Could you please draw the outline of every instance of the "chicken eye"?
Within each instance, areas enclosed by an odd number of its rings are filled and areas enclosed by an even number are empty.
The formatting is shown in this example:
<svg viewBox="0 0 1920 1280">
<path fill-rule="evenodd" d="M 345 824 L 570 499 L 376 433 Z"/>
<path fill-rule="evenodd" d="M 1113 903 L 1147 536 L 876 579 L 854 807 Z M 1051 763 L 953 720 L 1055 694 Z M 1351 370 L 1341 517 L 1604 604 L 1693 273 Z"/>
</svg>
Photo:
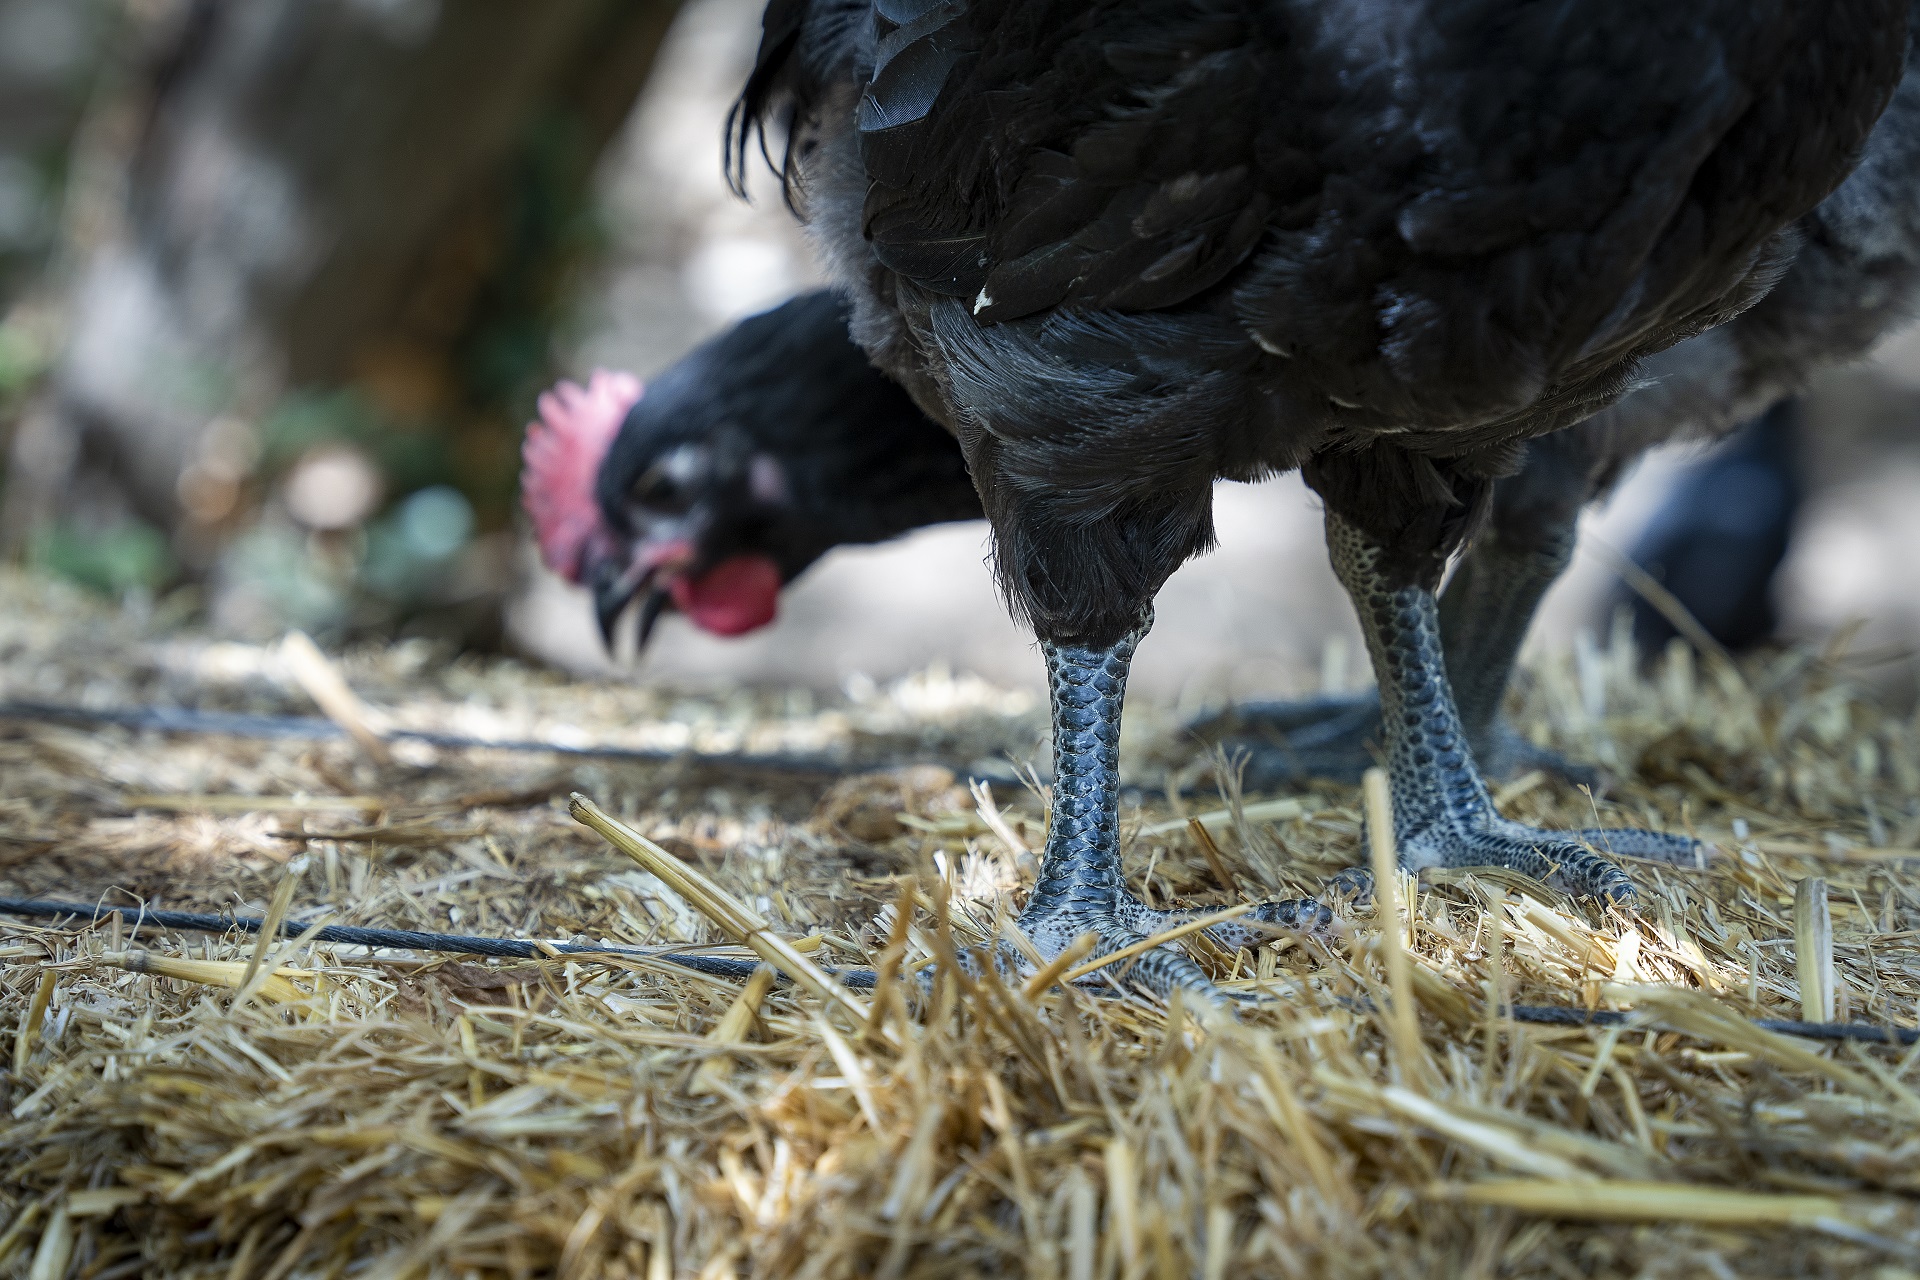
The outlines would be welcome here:
<svg viewBox="0 0 1920 1280">
<path fill-rule="evenodd" d="M 682 514 L 690 508 L 692 498 L 664 464 L 654 464 L 634 482 L 631 492 L 635 501 L 646 508 L 668 514 Z"/>
</svg>

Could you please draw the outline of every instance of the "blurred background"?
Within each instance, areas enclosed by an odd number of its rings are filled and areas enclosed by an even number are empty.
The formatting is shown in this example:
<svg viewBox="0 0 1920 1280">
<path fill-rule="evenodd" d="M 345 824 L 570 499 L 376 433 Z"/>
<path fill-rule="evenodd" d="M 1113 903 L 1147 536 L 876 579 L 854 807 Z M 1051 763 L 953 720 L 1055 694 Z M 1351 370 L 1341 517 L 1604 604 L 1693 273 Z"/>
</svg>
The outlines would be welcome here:
<svg viewBox="0 0 1920 1280">
<path fill-rule="evenodd" d="M 501 649 L 622 680 L 848 687 L 943 663 L 1011 688 L 1041 688 L 1038 657 L 1007 620 L 987 578 L 983 525 L 946 525 L 884 547 L 836 552 L 787 593 L 778 625 L 742 640 L 719 641 L 669 617 L 639 665 L 617 670 L 602 656 L 585 598 L 538 568 L 515 508 L 519 439 L 537 393 L 554 378 L 607 366 L 649 376 L 715 330 L 819 281 L 807 245 L 766 180 L 752 204 L 733 199 L 720 177 L 721 124 L 757 42 L 759 0 L 0 0 L 0 555 L 163 615 L 258 639 L 297 625 L 331 641 L 406 635 L 442 641 L 446 652 Z M 1801 490 L 1763 631 L 1782 641 L 1833 639 L 1861 675 L 1900 701 L 1914 698 L 1920 601 L 1920 338 L 1905 337 L 1808 391 L 1788 442 Z M 1174 577 L 1136 667 L 1136 688 L 1186 705 L 1364 681 L 1355 628 L 1326 564 L 1318 513 L 1297 477 L 1219 491 L 1220 549 Z M 1677 449 L 1649 459 L 1590 523 L 1580 558 L 1550 600 L 1531 643 L 1563 647 L 1625 602 L 1609 548 L 1632 550 L 1699 454 Z"/>
</svg>

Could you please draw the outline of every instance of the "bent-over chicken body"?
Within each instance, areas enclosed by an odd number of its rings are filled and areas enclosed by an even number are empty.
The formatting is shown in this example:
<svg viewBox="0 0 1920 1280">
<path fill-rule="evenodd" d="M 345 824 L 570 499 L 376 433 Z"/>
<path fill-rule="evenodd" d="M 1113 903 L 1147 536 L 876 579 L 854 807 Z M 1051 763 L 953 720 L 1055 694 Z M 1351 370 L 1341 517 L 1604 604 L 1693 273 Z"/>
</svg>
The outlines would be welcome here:
<svg viewBox="0 0 1920 1280">
<path fill-rule="evenodd" d="M 1380 460 L 1378 484 L 1421 491 L 1512 468 L 1516 443 L 1581 419 L 1625 390 L 1639 359 L 1735 315 L 1763 294 L 1794 249 L 1791 226 L 1848 174 L 1904 62 L 1906 6 L 1896 0 L 1647 2 L 1207 3 L 1185 0 L 1089 4 L 895 0 L 871 5 L 776 3 L 742 117 L 784 106 L 791 114 L 788 181 L 857 304 L 856 336 L 962 440 L 999 538 L 1002 580 L 1017 609 L 1063 633 L 1109 638 L 1130 624 L 1130 603 L 1211 539 L 1207 486 L 1359 450 Z"/>
<path fill-rule="evenodd" d="M 1396 844 L 1403 867 L 1501 865 L 1626 904 L 1634 887 L 1599 850 L 1673 859 L 1700 855 L 1691 839 L 1648 832 L 1542 832 L 1500 816 L 1483 781 L 1443 656 L 1436 594 L 1446 562 L 1488 512 L 1494 479 L 1517 468 L 1529 442 L 1580 423 L 1627 392 L 1644 360 L 1747 312 L 1796 259 L 1800 220 L 1850 175 L 1908 57 L 1907 0 L 876 0 L 774 0 L 738 118 L 737 154 L 772 110 L 786 114 L 788 188 L 855 302 L 854 336 L 959 441 L 991 524 L 1002 590 L 1038 633 L 1052 683 L 1055 777 L 1045 859 L 1019 924 L 1042 955 L 1057 955 L 1085 931 L 1117 949 L 1160 930 L 1181 914 L 1148 908 L 1123 887 L 1117 850 L 1118 730 L 1129 662 L 1166 576 L 1212 540 L 1211 482 L 1300 467 L 1325 502 L 1332 564 L 1358 611 L 1378 682 Z M 1135 960 L 1134 979 L 1151 987 L 1213 990 L 1195 962 L 1160 947 Z M 1274 927 L 1315 927 L 1318 908 L 1275 901 L 1247 918 Z"/>
</svg>

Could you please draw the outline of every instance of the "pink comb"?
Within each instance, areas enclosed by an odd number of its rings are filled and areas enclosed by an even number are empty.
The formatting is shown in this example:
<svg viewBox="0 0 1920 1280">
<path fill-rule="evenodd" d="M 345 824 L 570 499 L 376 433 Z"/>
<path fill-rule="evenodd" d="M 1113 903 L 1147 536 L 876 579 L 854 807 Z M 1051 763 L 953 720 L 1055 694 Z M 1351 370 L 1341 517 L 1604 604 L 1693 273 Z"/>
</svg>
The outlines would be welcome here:
<svg viewBox="0 0 1920 1280">
<path fill-rule="evenodd" d="M 603 519 L 595 497 L 596 474 L 629 411 L 642 395 L 642 383 L 631 374 L 595 370 L 585 388 L 566 380 L 538 398 L 539 420 L 529 424 L 523 450 L 522 505 L 533 522 L 542 557 L 549 568 L 572 581 L 582 581 L 588 548 L 606 536 Z"/>
</svg>

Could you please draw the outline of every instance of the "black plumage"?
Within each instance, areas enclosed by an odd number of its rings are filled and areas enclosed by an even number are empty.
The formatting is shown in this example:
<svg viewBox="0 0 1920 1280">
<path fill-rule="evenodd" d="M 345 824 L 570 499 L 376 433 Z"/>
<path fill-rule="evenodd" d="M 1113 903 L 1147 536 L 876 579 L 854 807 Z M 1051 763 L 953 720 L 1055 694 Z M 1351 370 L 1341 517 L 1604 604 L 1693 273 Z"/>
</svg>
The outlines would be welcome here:
<svg viewBox="0 0 1920 1280">
<path fill-rule="evenodd" d="M 997 571 L 1010 602 L 1039 632 L 1055 683 L 1056 802 L 1043 878 L 1021 921 L 1046 951 L 1090 927 L 1115 944 L 1159 922 L 1118 887 L 1112 747 L 1128 660 L 1164 578 L 1212 540 L 1211 483 L 1301 466 L 1326 503 L 1334 563 L 1360 611 L 1381 685 L 1401 856 L 1410 866 L 1495 860 L 1624 899 L 1625 876 L 1573 840 L 1516 826 L 1491 811 L 1441 664 L 1434 593 L 1449 557 L 1494 510 L 1493 481 L 1520 465 L 1528 442 L 1584 421 L 1628 391 L 1651 359 L 1751 308 L 1797 260 L 1801 220 L 1851 172 L 1900 75 L 1908 44 L 1905 0 L 1383 2 L 1176 0 L 1066 4 L 1042 0 L 780 0 L 741 108 L 737 147 L 773 112 L 787 121 L 789 194 L 815 227 L 854 303 L 853 332 L 878 363 L 958 437 L 995 534 Z M 1195 972 L 1162 955 L 1145 978 L 1196 985 Z"/>
<path fill-rule="evenodd" d="M 744 320 L 683 358 L 653 381 L 627 413 L 597 471 L 594 494 L 605 529 L 628 550 L 606 557 L 611 569 L 597 583 L 603 620 L 616 617 L 636 591 L 649 589 L 648 622 L 668 603 L 667 582 L 630 573 L 627 565 L 645 560 L 647 547 L 680 545 L 671 572 L 694 578 L 735 556 L 766 556 L 777 565 L 781 583 L 789 583 L 834 546 L 880 542 L 925 525 L 980 516 L 979 500 L 952 436 L 926 417 L 897 383 L 880 376 L 848 335 L 848 306 L 842 297 L 820 290 Z"/>
<path fill-rule="evenodd" d="M 742 119 L 784 102 L 791 111 L 795 191 L 844 264 L 865 346 L 963 438 L 1000 538 L 1003 578 L 1016 608 L 1058 633 L 1110 638 L 1131 625 L 1133 602 L 1211 539 L 1206 485 L 1328 458 L 1364 457 L 1435 499 L 1513 466 L 1516 442 L 1583 417 L 1624 390 L 1636 359 L 1736 313 L 1764 291 L 1792 245 L 1783 228 L 1845 177 L 1894 80 L 1904 48 L 1905 6 L 1888 0 L 1843 4 L 1265 4 L 831 3 L 777 6 Z"/>
<path fill-rule="evenodd" d="M 848 340 L 847 303 L 831 291 L 816 291 L 744 320 L 700 347 L 657 377 L 630 411 L 599 472 L 597 498 L 610 526 L 623 531 L 703 503 L 713 535 L 703 540 L 702 555 L 713 560 L 746 547 L 767 552 L 789 582 L 834 546 L 880 542 L 927 524 L 979 517 L 978 498 L 952 439 L 918 409 L 898 384 L 877 375 L 862 351 Z M 653 469 L 683 445 L 706 451 L 711 459 L 686 482 Z M 754 458 L 777 467 L 755 493 Z"/>
<path fill-rule="evenodd" d="M 1772 597 L 1773 580 L 1788 551 L 1793 525 L 1804 495 L 1796 437 L 1801 415 L 1797 400 L 1787 400 L 1744 428 L 1711 455 L 1685 469 L 1630 554 L 1720 645 L 1735 652 L 1752 649 L 1773 638 L 1780 619 Z M 1672 621 L 1640 595 L 1616 596 L 1616 603 L 1630 607 L 1635 644 L 1643 655 L 1659 654 L 1679 632 Z"/>
</svg>

